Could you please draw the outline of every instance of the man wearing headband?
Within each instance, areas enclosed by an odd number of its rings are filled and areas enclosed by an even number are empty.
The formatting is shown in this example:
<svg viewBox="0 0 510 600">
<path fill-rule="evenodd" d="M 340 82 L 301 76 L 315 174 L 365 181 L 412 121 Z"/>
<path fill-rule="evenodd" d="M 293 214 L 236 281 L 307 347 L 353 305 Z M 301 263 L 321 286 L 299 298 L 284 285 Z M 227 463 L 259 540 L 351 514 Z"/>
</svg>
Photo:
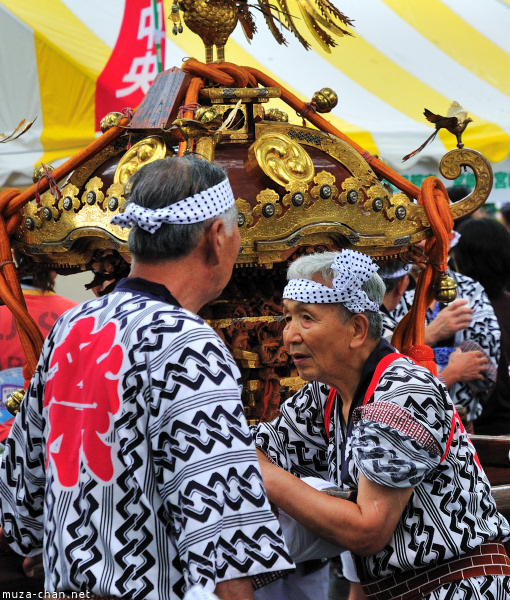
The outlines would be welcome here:
<svg viewBox="0 0 510 600">
<path fill-rule="evenodd" d="M 110 294 L 87 302 L 64 314 L 50 333 L 5 450 L 0 481 L 4 536 L 16 551 L 28 557 L 43 552 L 46 589 L 50 592 L 87 592 L 89 598 L 128 598 L 132 600 L 178 600 L 196 583 L 223 599 L 245 600 L 252 597 L 251 576 L 293 568 L 276 519 L 266 497 L 252 439 L 245 420 L 240 395 L 241 376 L 224 343 L 196 313 L 206 303 L 216 298 L 229 280 L 240 245 L 234 196 L 223 169 L 191 155 L 158 160 L 140 169 L 128 182 L 129 197 L 125 211 L 114 222 L 130 228 L 131 273 Z"/>
<path fill-rule="evenodd" d="M 281 406 L 280 415 L 271 423 L 259 423 L 255 434 L 266 489 L 271 502 L 317 535 L 352 552 L 367 600 L 390 600 L 501 599 L 510 597 L 510 561 L 501 542 L 510 536 L 508 521 L 497 511 L 488 480 L 444 386 L 427 369 L 398 353 L 382 338 L 380 307 L 385 288 L 370 257 L 348 249 L 337 253 L 313 254 L 299 258 L 288 268 L 289 281 L 283 293 L 284 345 L 293 359 L 299 375 L 309 383 Z M 320 476 L 357 495 L 354 501 L 328 495 L 305 484 L 300 477 Z"/>
</svg>

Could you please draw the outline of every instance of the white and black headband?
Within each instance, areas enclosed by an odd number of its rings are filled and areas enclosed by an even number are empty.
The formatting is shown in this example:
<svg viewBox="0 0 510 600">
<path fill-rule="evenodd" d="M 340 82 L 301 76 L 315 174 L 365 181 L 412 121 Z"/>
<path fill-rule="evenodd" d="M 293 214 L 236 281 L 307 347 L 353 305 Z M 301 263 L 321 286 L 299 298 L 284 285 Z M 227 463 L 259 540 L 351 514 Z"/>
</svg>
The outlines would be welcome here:
<svg viewBox="0 0 510 600">
<path fill-rule="evenodd" d="M 134 224 L 150 233 L 154 233 L 163 224 L 191 224 L 201 222 L 224 213 L 236 203 L 229 181 L 226 179 L 218 184 L 194 195 L 180 200 L 166 207 L 157 209 L 149 209 L 132 202 L 128 203 L 125 210 L 111 219 L 111 223 L 125 227 L 130 227 Z"/>
<path fill-rule="evenodd" d="M 331 266 L 338 274 L 333 280 L 331 288 L 317 282 L 307 279 L 290 279 L 283 292 L 283 298 L 311 304 L 324 303 L 341 303 L 349 310 L 354 313 L 360 313 L 370 310 L 375 312 L 379 311 L 379 305 L 368 298 L 367 294 L 360 287 L 378 270 L 378 266 L 367 256 L 362 253 L 351 250 L 344 250 L 337 254 Z"/>
<path fill-rule="evenodd" d="M 384 280 L 389 280 L 398 279 L 408 274 L 411 269 L 411 264 L 403 264 L 403 266 L 391 273 L 379 273 L 380 277 Z"/>
</svg>

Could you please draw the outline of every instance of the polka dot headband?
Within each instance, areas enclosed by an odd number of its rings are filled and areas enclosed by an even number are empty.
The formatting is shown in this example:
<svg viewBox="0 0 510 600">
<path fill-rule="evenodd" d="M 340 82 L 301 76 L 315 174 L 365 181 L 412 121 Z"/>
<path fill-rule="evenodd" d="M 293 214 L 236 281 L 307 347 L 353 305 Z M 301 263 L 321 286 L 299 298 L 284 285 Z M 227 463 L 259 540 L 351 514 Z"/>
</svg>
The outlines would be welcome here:
<svg viewBox="0 0 510 600">
<path fill-rule="evenodd" d="M 130 227 L 134 224 L 152 234 L 163 224 L 191 224 L 201 222 L 224 213 L 236 203 L 229 181 L 226 179 L 218 184 L 194 195 L 183 199 L 166 207 L 158 209 L 151 209 L 143 207 L 135 203 L 128 203 L 124 212 L 114 216 L 111 220 L 112 224 L 119 225 L 123 227 Z"/>
<path fill-rule="evenodd" d="M 331 288 L 311 280 L 305 279 L 291 279 L 285 288 L 283 294 L 283 298 L 295 300 L 300 302 L 313 304 L 320 303 L 342 303 L 350 311 L 354 313 L 361 313 L 367 310 L 379 312 L 379 305 L 375 302 L 371 301 L 361 287 L 378 269 L 377 265 L 367 256 L 359 252 L 350 250 L 345 250 L 337 254 L 331 268 L 339 273 L 333 280 Z"/>
</svg>

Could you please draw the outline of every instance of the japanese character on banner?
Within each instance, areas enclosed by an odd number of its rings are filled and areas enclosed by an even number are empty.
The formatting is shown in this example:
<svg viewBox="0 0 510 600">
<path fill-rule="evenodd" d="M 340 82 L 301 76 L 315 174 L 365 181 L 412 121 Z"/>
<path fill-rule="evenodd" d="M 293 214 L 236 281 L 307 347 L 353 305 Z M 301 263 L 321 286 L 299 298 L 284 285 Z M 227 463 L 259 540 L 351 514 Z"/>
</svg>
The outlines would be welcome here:
<svg viewBox="0 0 510 600">
<path fill-rule="evenodd" d="M 151 84 L 158 72 L 158 63 L 157 48 L 161 48 L 161 43 L 165 31 L 155 26 L 155 17 L 153 9 L 150 5 L 140 11 L 138 27 L 137 40 L 146 40 L 146 50 L 144 55 L 140 55 L 133 57 L 129 71 L 122 78 L 123 83 L 128 84 L 127 87 L 116 90 L 116 97 L 119 98 L 130 95 L 139 89 L 145 94 L 148 90 Z M 158 24 L 163 22 L 161 11 L 161 4 L 157 3 L 158 20 Z"/>
<path fill-rule="evenodd" d="M 61 344 L 54 349 L 50 364 L 50 377 L 46 383 L 44 395 L 44 407 L 48 407 L 49 432 L 47 442 L 46 469 L 51 461 L 54 465 L 57 479 L 63 487 L 72 487 L 77 484 L 81 468 L 85 467 L 95 479 L 108 483 L 113 478 L 113 467 L 111 438 L 113 431 L 113 417 L 120 411 L 119 386 L 119 373 L 123 360 L 123 352 L 121 346 L 115 344 L 116 326 L 112 321 L 94 334 L 95 318 L 89 317 L 77 321 Z"/>
<path fill-rule="evenodd" d="M 162 58 L 165 54 L 165 22 L 163 4 L 161 0 L 125 0 L 123 20 L 116 43 L 108 62 L 96 81 L 95 106 L 95 115 L 96 131 L 100 131 L 100 120 L 110 112 L 121 112 L 126 106 L 133 107 L 138 106 L 158 73 L 164 69 Z"/>
</svg>

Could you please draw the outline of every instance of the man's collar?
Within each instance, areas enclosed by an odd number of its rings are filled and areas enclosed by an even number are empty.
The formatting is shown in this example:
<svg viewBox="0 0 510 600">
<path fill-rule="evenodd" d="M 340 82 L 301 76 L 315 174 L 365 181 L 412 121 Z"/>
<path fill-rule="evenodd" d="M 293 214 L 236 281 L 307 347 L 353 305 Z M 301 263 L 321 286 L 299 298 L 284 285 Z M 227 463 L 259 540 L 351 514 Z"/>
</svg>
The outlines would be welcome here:
<svg viewBox="0 0 510 600">
<path fill-rule="evenodd" d="M 362 369 L 360 378 L 353 400 L 351 407 L 351 411 L 363 401 L 364 397 L 377 366 L 383 357 L 391 353 L 395 352 L 395 349 L 386 339 L 382 338 L 367 359 Z"/>
<path fill-rule="evenodd" d="M 134 292 L 178 307 L 182 306 L 180 304 L 170 292 L 166 286 L 155 282 L 138 277 L 120 279 L 114 291 Z"/>
</svg>

